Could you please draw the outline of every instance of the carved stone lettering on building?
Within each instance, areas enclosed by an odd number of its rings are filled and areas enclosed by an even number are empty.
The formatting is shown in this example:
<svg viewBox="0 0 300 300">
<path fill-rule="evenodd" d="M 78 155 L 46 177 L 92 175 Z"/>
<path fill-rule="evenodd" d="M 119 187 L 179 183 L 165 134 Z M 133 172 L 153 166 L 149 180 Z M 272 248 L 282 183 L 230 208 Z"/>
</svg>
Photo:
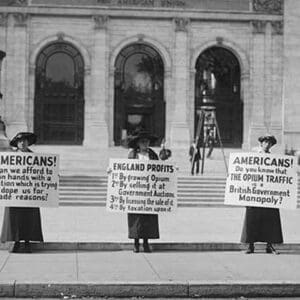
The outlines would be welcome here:
<svg viewBox="0 0 300 300">
<path fill-rule="evenodd" d="M 127 5 L 134 6 L 139 6 L 150 7 L 154 7 L 154 0 L 118 0 L 117 5 L 124 6 L 129 6 Z"/>
<path fill-rule="evenodd" d="M 266 31 L 266 23 L 268 22 L 264 21 L 252 21 L 252 30 L 253 34 L 264 34 Z"/>
<path fill-rule="evenodd" d="M 101 29 L 107 29 L 107 26 L 109 17 L 105 15 L 95 15 L 91 18 L 93 18 L 94 24 L 94 29 L 98 30 Z"/>
<path fill-rule="evenodd" d="M 273 21 L 271 22 L 272 30 L 272 34 L 275 35 L 282 35 L 283 33 L 283 27 L 284 29 L 283 21 Z"/>
<path fill-rule="evenodd" d="M 5 26 L 7 25 L 8 15 L 7 13 L 0 13 L 0 26 Z"/>
<path fill-rule="evenodd" d="M 186 3 L 184 1 L 180 0 L 161 0 L 160 5 L 163 7 L 172 8 L 176 8 L 181 7 L 179 8 L 184 8 L 186 7 Z"/>
<path fill-rule="evenodd" d="M 28 14 L 24 13 L 15 13 L 13 14 L 14 20 L 14 25 L 17 26 L 21 27 L 26 26 L 27 26 Z"/>
<path fill-rule="evenodd" d="M 249 11 L 250 9 L 249 1 L 253 0 L 31 0 L 27 0 L 31 6 L 37 5 L 56 6 L 62 6 L 66 5 L 82 7 L 85 6 L 95 6 L 118 7 L 124 7 L 129 8 L 133 7 L 152 8 L 181 9 L 202 10 L 208 10 L 212 11 L 216 10 L 229 11 Z M 1 6 L 1 1 L 9 1 L 7 0 L 1 0 L 0 3 Z"/>
<path fill-rule="evenodd" d="M 180 31 L 187 32 L 188 29 L 189 19 L 183 18 L 176 18 L 174 19 L 175 27 L 175 31 Z"/>
<path fill-rule="evenodd" d="M 257 12 L 276 14 L 282 14 L 283 12 L 283 0 L 253 0 L 253 9 L 256 13 Z"/>
<path fill-rule="evenodd" d="M 7 3 L 8 6 L 27 6 L 28 4 L 28 0 L 8 0 Z"/>
</svg>

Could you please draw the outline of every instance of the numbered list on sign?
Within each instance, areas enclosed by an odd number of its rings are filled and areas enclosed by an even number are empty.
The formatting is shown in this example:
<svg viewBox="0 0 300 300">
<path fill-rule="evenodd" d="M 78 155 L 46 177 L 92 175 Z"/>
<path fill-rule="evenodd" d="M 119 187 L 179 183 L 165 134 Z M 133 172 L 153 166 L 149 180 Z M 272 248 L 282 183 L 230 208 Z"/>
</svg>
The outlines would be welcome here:
<svg viewBox="0 0 300 300">
<path fill-rule="evenodd" d="M 107 202 L 106 206 L 108 211 L 114 212 L 133 213 L 147 214 L 170 213 L 174 212 L 177 208 L 177 168 L 172 164 L 159 161 L 146 161 L 127 159 L 111 159 L 109 166 L 110 172 L 108 176 Z"/>
</svg>

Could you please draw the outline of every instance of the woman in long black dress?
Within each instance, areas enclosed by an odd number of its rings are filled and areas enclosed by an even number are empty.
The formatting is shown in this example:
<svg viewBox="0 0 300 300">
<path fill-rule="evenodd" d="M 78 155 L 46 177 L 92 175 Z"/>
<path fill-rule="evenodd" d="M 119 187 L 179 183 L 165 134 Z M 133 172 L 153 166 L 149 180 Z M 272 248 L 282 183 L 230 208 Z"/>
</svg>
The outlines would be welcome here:
<svg viewBox="0 0 300 300">
<path fill-rule="evenodd" d="M 133 250 L 135 253 L 139 252 L 139 239 L 143 239 L 143 246 L 144 252 L 152 252 L 149 246 L 148 239 L 159 239 L 159 233 L 158 214 L 140 214 L 128 213 L 128 233 L 130 239 L 134 239 L 134 246 Z M 155 141 L 157 138 L 146 131 L 142 131 L 129 141 L 128 146 L 133 149 L 128 153 L 128 158 L 132 159 L 153 160 L 158 160 L 158 155 L 149 147 L 150 143 Z"/>
<path fill-rule="evenodd" d="M 244 222 L 241 239 L 241 242 L 250 244 L 245 254 L 250 254 L 254 252 L 254 242 L 266 242 L 266 253 L 277 253 L 275 249 L 272 244 L 275 243 L 283 243 L 283 239 L 279 209 L 274 208 L 254 207 L 247 207 Z M 274 136 L 266 135 L 258 139 L 261 148 L 259 152 L 262 153 L 270 153 L 270 148 L 277 143 L 277 142 Z"/>
<path fill-rule="evenodd" d="M 13 241 L 15 242 L 12 251 L 16 253 L 21 252 L 32 253 L 30 241 L 43 241 L 43 236 L 42 232 L 40 211 L 39 208 L 25 207 L 6 207 L 4 212 L 4 216 L 1 237 L 1 242 Z M 28 147 L 36 142 L 36 135 L 32 133 L 26 132 L 19 133 L 11 140 L 10 145 L 18 149 L 15 151 L 24 152 L 32 152 Z M 21 247 L 21 241 L 24 241 L 24 247 Z"/>
</svg>

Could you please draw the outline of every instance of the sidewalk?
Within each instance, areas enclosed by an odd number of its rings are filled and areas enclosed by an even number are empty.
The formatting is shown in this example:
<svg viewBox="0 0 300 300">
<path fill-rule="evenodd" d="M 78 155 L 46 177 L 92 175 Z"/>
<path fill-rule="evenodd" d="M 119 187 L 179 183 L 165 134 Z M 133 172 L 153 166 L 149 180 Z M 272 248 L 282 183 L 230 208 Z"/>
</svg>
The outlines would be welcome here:
<svg viewBox="0 0 300 300">
<path fill-rule="evenodd" d="M 239 243 L 245 209 L 236 207 L 212 208 L 179 208 L 177 214 L 166 216 L 160 216 L 160 239 L 151 241 L 154 252 L 149 254 L 132 252 L 132 242 L 127 239 L 127 224 L 126 215 L 107 213 L 103 207 L 61 207 L 55 208 L 41 209 L 43 228 L 45 243 L 35 245 L 33 254 L 16 254 L 7 252 L 8 245 L 2 245 L 0 252 L 0 297 L 86 297 L 197 297 L 235 297 L 300 296 L 300 210 L 280 210 L 285 244 L 279 247 L 281 255 L 272 255 L 264 253 L 264 244 L 257 247 L 255 255 L 247 255 L 239 250 L 245 247 Z M 0 218 L 2 219 L 3 209 L 0 209 Z"/>
<path fill-rule="evenodd" d="M 213 297 L 259 297 L 300 296 L 300 252 L 285 252 L 278 255 L 266 254 L 262 252 L 251 255 L 247 255 L 242 252 L 177 252 L 163 251 L 146 254 L 129 251 L 68 251 L 60 252 L 54 251 L 36 252 L 32 254 L 11 254 L 6 251 L 0 251 L 0 297 L 63 297 L 67 298 L 88 297 Z"/>
<path fill-rule="evenodd" d="M 151 242 L 169 243 L 239 243 L 242 229 L 245 210 L 243 207 L 227 207 L 198 207 L 186 208 L 180 207 L 175 214 L 165 215 L 159 215 L 160 239 Z M 129 242 L 127 228 L 127 215 L 119 213 L 110 213 L 106 211 L 105 207 L 69 206 L 54 208 L 41 208 L 42 225 L 45 242 L 96 242 Z M 280 210 L 284 241 L 286 243 L 300 243 L 300 209 L 295 210 Z M 3 208 L 0 208 L 0 222 L 2 222 Z"/>
</svg>

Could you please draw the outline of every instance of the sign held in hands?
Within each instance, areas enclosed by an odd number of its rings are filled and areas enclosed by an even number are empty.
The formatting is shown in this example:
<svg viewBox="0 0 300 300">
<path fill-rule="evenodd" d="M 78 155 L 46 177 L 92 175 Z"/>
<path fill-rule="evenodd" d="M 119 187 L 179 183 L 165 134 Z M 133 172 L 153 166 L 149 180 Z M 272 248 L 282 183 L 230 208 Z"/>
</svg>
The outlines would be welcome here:
<svg viewBox="0 0 300 300">
<path fill-rule="evenodd" d="M 296 209 L 297 205 L 297 173 L 295 157 L 291 156 L 260 153 L 231 153 L 229 160 L 229 174 L 226 181 L 225 200 L 225 204 L 232 205 L 247 206 L 266 207 L 277 208 Z"/>
<path fill-rule="evenodd" d="M 131 159 L 110 159 L 109 164 L 109 169 L 107 197 L 107 211 L 114 212 L 146 214 L 171 213 L 175 211 L 177 207 L 177 170 L 175 166 L 167 162 L 157 161 L 152 160 L 150 161 Z"/>
</svg>

